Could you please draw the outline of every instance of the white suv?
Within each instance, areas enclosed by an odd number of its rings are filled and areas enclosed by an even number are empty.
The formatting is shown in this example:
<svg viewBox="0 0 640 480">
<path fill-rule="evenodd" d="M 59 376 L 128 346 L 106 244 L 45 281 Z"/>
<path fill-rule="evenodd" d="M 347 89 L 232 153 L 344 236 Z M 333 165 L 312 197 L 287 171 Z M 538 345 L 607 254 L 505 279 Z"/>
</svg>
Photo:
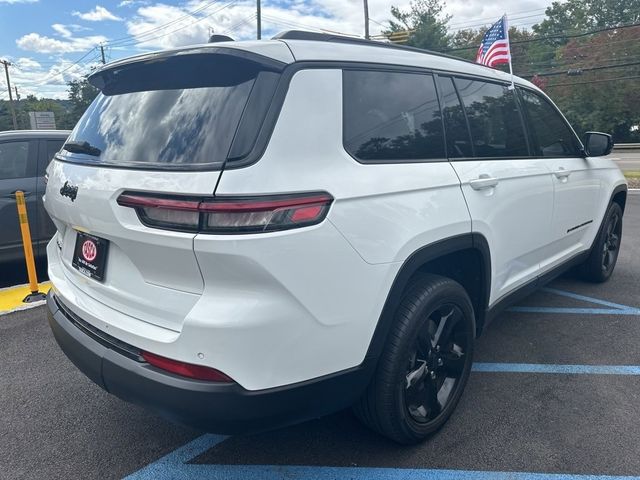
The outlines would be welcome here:
<svg viewBox="0 0 640 480">
<path fill-rule="evenodd" d="M 580 265 L 587 280 L 604 281 L 611 275 L 619 250 L 627 186 L 617 166 L 605 156 L 613 147 L 609 135 L 588 133 L 583 145 L 553 103 L 532 84 L 488 68 L 436 54 L 384 44 L 301 32 L 287 32 L 270 41 L 207 44 L 139 56 L 111 63 L 90 76 L 89 81 L 101 90 L 48 170 L 46 206 L 59 231 L 47 248 L 52 291 L 48 298 L 49 320 L 59 345 L 78 368 L 107 391 L 182 422 L 220 433 L 253 431 L 305 420 L 351 406 L 367 425 L 398 442 L 411 443 L 425 439 L 445 422 L 457 404 L 471 370 L 474 339 L 506 305 L 572 266 Z"/>
</svg>

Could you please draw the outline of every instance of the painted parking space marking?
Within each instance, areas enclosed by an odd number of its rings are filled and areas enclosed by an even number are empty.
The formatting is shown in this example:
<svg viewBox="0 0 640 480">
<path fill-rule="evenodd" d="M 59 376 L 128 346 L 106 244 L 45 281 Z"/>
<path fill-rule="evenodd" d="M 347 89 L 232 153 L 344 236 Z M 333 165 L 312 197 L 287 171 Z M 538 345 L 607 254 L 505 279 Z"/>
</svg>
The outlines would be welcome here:
<svg viewBox="0 0 640 480">
<path fill-rule="evenodd" d="M 409 478 L 417 480 L 640 480 L 640 476 L 619 476 L 579 474 L 465 470 L 400 468 L 338 467 L 287 465 L 234 465 L 189 463 L 229 437 L 219 435 L 205 434 L 128 476 L 126 480 L 187 480 L 204 479 L 227 480 L 401 480 Z M 585 365 L 475 362 L 471 370 L 476 373 L 521 373 L 536 374 L 640 376 L 640 365 Z M 520 306 L 509 308 L 511 312 L 599 315 L 640 315 L 640 308 L 633 307 L 553 288 L 545 288 L 541 291 L 598 306 L 590 307 L 532 307 Z"/>
<path fill-rule="evenodd" d="M 640 375 L 640 366 L 620 365 L 582 365 L 560 364 L 540 364 L 518 363 L 474 363 L 472 367 L 472 372 L 495 373 L 533 373 L 556 374 L 578 374 L 601 375 Z"/>
<path fill-rule="evenodd" d="M 529 313 L 579 314 L 584 315 L 640 315 L 640 308 L 632 307 L 600 299 L 558 289 L 546 287 L 540 290 L 541 291 L 588 303 L 602 306 L 608 308 L 580 307 L 576 308 L 572 307 L 517 306 L 511 307 L 507 310 L 512 312 Z"/>
<path fill-rule="evenodd" d="M 26 285 L 22 285 L 0 289 L 0 316 L 8 314 L 16 311 L 28 309 L 43 305 L 45 300 L 31 303 L 23 303 L 23 299 L 31 292 L 29 285 Z M 39 283 L 40 291 L 46 293 L 51 287 L 50 282 Z"/>
<path fill-rule="evenodd" d="M 229 465 L 195 464 L 187 463 L 228 438 L 220 435 L 205 434 L 136 472 L 126 477 L 126 480 L 191 480 L 200 479 L 223 480 L 351 480 L 403 480 L 409 478 L 413 480 L 640 480 L 639 476 L 620 476 L 518 472 L 427 469 L 350 467 L 326 467 L 279 465 Z"/>
</svg>

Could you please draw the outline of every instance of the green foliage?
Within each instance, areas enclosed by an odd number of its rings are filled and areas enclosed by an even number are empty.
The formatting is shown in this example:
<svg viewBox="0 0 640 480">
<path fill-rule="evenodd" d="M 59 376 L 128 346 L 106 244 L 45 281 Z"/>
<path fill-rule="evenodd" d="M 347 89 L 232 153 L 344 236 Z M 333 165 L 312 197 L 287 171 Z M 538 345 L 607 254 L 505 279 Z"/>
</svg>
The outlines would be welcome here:
<svg viewBox="0 0 640 480">
<path fill-rule="evenodd" d="M 55 116 L 57 129 L 72 129 L 86 109 L 97 95 L 98 90 L 86 81 L 85 79 L 68 82 L 69 90 L 69 100 L 63 100 L 40 98 L 30 94 L 26 98 L 14 102 L 19 129 L 30 129 L 30 124 L 28 112 L 43 111 L 52 111 Z M 0 101 L 0 131 L 13 129 L 13 125 L 8 101 Z"/>
<path fill-rule="evenodd" d="M 445 4 L 440 0 L 414 0 L 410 5 L 410 10 L 405 12 L 394 6 L 391 9 L 391 13 L 394 18 L 389 24 L 389 30 L 384 33 L 388 34 L 399 31 L 411 31 L 407 43 L 407 45 L 430 50 L 443 50 L 449 47 L 449 37 L 447 24 L 451 17 L 442 14 Z"/>
<path fill-rule="evenodd" d="M 640 0 L 568 0 L 564 2 L 555 1 L 546 11 L 546 18 L 539 24 L 533 26 L 533 31 L 538 35 L 544 36 L 569 34 L 589 30 L 612 27 L 640 22 Z M 566 40 L 554 40 L 558 44 L 566 43 Z"/>
<path fill-rule="evenodd" d="M 69 90 L 69 100 L 72 105 L 72 109 L 71 114 L 77 121 L 95 98 L 99 92 L 98 90 L 85 79 L 79 80 L 68 82 Z"/>
<path fill-rule="evenodd" d="M 589 130 L 599 130 L 612 133 L 616 142 L 640 142 L 640 65 L 630 65 L 613 69 L 588 70 L 589 68 L 638 62 L 640 58 L 640 26 L 612 30 L 570 39 L 567 35 L 631 24 L 640 23 L 640 0 L 567 0 L 554 2 L 546 11 L 546 18 L 530 30 L 511 27 L 509 31 L 514 73 L 519 76 L 534 80 L 560 107 L 580 135 Z M 393 6 L 389 33 L 414 29 L 407 43 L 413 46 L 446 52 L 468 60 L 474 60 L 482 38 L 489 25 L 483 28 L 459 30 L 452 34 L 447 29 L 448 17 L 443 15 L 444 3 L 440 0 L 425 0 L 412 3 L 410 11 L 404 12 Z M 574 76 L 566 75 L 569 70 L 580 70 L 581 74 Z M 543 40 L 534 39 L 548 36 L 555 37 Z M 508 66 L 502 65 L 500 69 L 508 72 Z"/>
</svg>

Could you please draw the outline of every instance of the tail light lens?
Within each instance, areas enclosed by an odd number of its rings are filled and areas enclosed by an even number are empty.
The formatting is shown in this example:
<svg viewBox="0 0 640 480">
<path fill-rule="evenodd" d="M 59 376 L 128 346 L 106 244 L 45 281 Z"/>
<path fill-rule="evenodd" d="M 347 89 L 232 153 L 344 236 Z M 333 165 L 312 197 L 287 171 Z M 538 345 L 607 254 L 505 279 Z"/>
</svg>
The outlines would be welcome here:
<svg viewBox="0 0 640 480">
<path fill-rule="evenodd" d="M 232 379 L 223 373 L 213 368 L 186 363 L 164 357 L 147 352 L 142 352 L 143 359 L 152 365 L 162 370 L 181 376 L 201 380 L 225 383 L 233 383 Z"/>
<path fill-rule="evenodd" d="M 151 227 L 182 231 L 218 234 L 260 233 L 284 230 L 314 225 L 324 220 L 334 197 L 325 192 L 270 196 L 236 197 L 182 197 L 129 192 L 125 192 L 119 196 L 117 201 L 119 205 L 134 208 L 143 224 Z"/>
</svg>

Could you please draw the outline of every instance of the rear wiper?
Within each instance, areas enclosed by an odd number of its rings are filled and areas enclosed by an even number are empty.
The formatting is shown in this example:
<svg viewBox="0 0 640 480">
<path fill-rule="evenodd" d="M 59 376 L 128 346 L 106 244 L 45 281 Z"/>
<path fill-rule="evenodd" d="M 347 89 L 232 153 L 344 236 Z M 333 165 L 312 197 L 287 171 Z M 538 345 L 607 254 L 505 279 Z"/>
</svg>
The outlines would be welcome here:
<svg viewBox="0 0 640 480">
<path fill-rule="evenodd" d="M 101 150 L 85 141 L 77 142 L 79 141 L 69 141 L 64 144 L 62 148 L 67 151 L 74 153 L 88 154 L 94 156 L 100 156 Z"/>
</svg>

